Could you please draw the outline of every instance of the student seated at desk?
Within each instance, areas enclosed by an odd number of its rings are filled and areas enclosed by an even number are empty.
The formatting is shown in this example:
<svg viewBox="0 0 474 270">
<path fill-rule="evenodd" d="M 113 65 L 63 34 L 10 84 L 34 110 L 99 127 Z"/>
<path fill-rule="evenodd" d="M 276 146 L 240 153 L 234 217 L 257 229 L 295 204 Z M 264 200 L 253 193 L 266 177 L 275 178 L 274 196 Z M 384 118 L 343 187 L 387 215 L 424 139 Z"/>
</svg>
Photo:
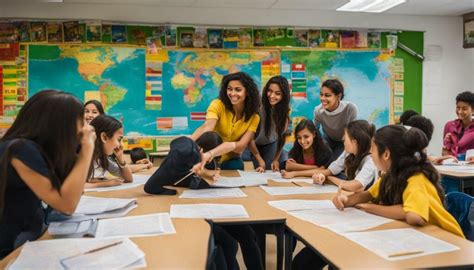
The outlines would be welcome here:
<svg viewBox="0 0 474 270">
<path fill-rule="evenodd" d="M 370 154 L 371 140 L 375 132 L 375 126 L 369 123 L 365 120 L 356 120 L 349 123 L 344 132 L 344 151 L 337 160 L 331 163 L 327 169 L 319 170 L 312 175 L 313 179 L 316 184 L 323 184 L 327 179 L 344 190 L 355 192 L 362 191 L 370 186 L 374 182 L 378 175 L 378 171 L 374 164 Z M 335 176 L 344 171 L 346 180 L 343 180 Z"/>
<path fill-rule="evenodd" d="M 153 165 L 149 159 L 148 158 L 146 153 L 144 149 L 140 147 L 136 147 L 130 150 L 130 157 L 132 164 L 129 165 L 130 169 L 131 169 L 132 173 L 144 170 L 146 170 L 150 169 Z"/>
<path fill-rule="evenodd" d="M 41 205 L 41 200 L 56 210 L 71 215 L 75 210 L 82 194 L 87 177 L 87 173 L 91 163 L 96 135 L 92 127 L 84 122 L 83 104 L 75 97 L 67 93 L 51 90 L 43 90 L 31 97 L 22 108 L 12 126 L 6 133 L 0 142 L 1 167 L 0 180 L 0 260 L 25 242 L 34 240 L 40 237 L 46 227 L 43 222 L 45 218 L 44 210 Z"/>
<path fill-rule="evenodd" d="M 105 115 L 100 115 L 92 120 L 90 124 L 94 127 L 97 137 L 95 145 L 91 175 L 85 188 L 98 187 L 104 187 L 120 185 L 124 182 L 132 182 L 133 178 L 131 170 L 124 159 L 123 148 L 121 141 L 123 137 L 123 128 L 121 123 L 113 117 Z M 107 172 L 119 178 L 108 180 L 104 180 Z M 110 157 L 114 153 L 115 160 Z"/>
<path fill-rule="evenodd" d="M 390 125 L 377 130 L 372 141 L 371 150 L 373 160 L 378 169 L 383 172 L 382 177 L 367 191 L 359 192 L 348 196 L 341 194 L 341 189 L 332 200 L 336 208 L 342 210 L 346 207 L 355 207 L 369 213 L 407 222 L 408 224 L 421 226 L 427 224 L 433 224 L 458 236 L 464 237 L 461 229 L 457 222 L 443 206 L 444 194 L 439 182 L 439 175 L 431 163 L 427 161 L 427 157 L 423 150 L 427 147 L 429 142 L 425 133 L 416 128 L 409 128 L 399 125 Z M 320 267 L 324 267 L 325 263 L 318 255 L 306 247 L 293 260 L 294 269 L 306 269 Z"/>
<path fill-rule="evenodd" d="M 319 132 L 316 128 L 312 121 L 304 119 L 295 127 L 295 142 L 293 147 L 289 153 L 289 158 L 286 162 L 285 169 L 281 173 L 284 178 L 291 178 L 301 176 L 307 176 L 311 177 L 315 171 L 313 169 L 325 169 L 329 164 L 332 153 L 330 149 L 323 140 Z"/>
</svg>

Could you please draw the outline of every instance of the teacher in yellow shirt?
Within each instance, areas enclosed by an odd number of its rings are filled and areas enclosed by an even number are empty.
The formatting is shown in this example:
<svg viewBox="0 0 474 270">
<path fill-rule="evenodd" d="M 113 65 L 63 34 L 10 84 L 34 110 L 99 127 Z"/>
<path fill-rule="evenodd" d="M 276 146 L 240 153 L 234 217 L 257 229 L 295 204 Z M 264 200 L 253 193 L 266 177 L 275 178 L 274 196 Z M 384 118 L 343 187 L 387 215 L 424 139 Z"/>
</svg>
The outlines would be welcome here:
<svg viewBox="0 0 474 270">
<path fill-rule="evenodd" d="M 258 114 L 260 107 L 260 97 L 258 88 L 253 79 L 247 74 L 243 72 L 237 72 L 223 77 L 219 94 L 219 98 L 212 101 L 207 110 L 206 121 L 190 136 L 194 140 L 198 139 L 203 133 L 210 131 L 216 131 L 225 143 L 203 154 L 202 164 L 216 156 L 221 156 L 221 164 L 220 168 L 229 170 L 244 169 L 241 153 L 245 150 L 250 141 L 254 138 L 260 119 Z"/>
</svg>

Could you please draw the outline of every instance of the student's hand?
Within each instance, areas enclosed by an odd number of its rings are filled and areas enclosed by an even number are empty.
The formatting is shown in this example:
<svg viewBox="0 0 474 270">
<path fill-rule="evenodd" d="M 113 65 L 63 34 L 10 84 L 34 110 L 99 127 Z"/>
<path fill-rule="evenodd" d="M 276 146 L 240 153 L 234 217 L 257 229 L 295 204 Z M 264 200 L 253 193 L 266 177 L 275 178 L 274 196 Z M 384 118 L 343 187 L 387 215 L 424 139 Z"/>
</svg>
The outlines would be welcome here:
<svg viewBox="0 0 474 270">
<path fill-rule="evenodd" d="M 115 148 L 114 151 L 115 156 L 121 159 L 122 159 L 123 155 L 123 145 L 121 144 Z"/>
<path fill-rule="evenodd" d="M 444 156 L 438 157 L 432 160 L 432 163 L 435 165 L 440 165 L 442 164 L 444 160 L 451 159 L 453 159 L 457 164 L 458 160 L 455 156 L 451 155 L 446 155 Z"/>
<path fill-rule="evenodd" d="M 467 164 L 474 164 L 474 156 L 470 157 L 466 160 Z"/>
<path fill-rule="evenodd" d="M 212 178 L 214 182 L 218 181 L 220 177 L 220 168 L 216 168 L 218 169 L 215 169 L 214 174 Z"/>
<path fill-rule="evenodd" d="M 262 159 L 260 155 L 256 155 L 255 157 L 256 157 L 258 163 L 258 167 L 255 170 L 256 172 L 263 173 L 265 170 L 266 165 L 264 160 Z"/>
<path fill-rule="evenodd" d="M 295 177 L 295 173 L 294 172 L 290 172 L 285 170 L 281 170 L 281 176 L 284 178 L 288 179 L 293 178 Z"/>
<path fill-rule="evenodd" d="M 340 186 L 336 195 L 336 196 L 332 198 L 332 201 L 336 208 L 342 211 L 344 210 L 345 204 L 347 202 L 348 198 L 347 196 L 342 194 L 342 190 Z"/>
<path fill-rule="evenodd" d="M 360 210 L 362 210 L 366 212 L 369 212 L 369 210 L 372 205 L 371 203 L 359 203 L 354 206 L 354 207 Z"/>
<path fill-rule="evenodd" d="M 296 162 L 293 158 L 289 158 L 288 160 L 287 158 L 287 162 L 293 163 L 297 163 Z"/>
<path fill-rule="evenodd" d="M 96 139 L 96 133 L 94 127 L 86 123 L 85 123 L 81 131 L 80 132 L 80 137 L 81 149 L 88 150 L 93 150 L 94 148 L 95 143 Z"/>
<path fill-rule="evenodd" d="M 211 153 L 207 152 L 202 152 L 202 150 L 200 154 L 201 156 L 201 162 L 198 163 L 193 166 L 191 170 L 196 174 L 201 175 L 201 174 L 204 169 L 205 164 L 209 161 L 212 157 Z"/>
<path fill-rule="evenodd" d="M 320 173 L 316 173 L 312 175 L 313 182 L 316 184 L 321 185 L 325 182 L 326 178 L 326 176 L 324 174 Z"/>
<path fill-rule="evenodd" d="M 271 168 L 273 172 L 279 172 L 280 170 L 280 164 L 278 160 L 273 160 L 271 164 Z"/>
<path fill-rule="evenodd" d="M 146 169 L 150 169 L 153 165 L 150 160 L 149 160 L 146 158 L 139 160 L 135 163 L 138 164 L 144 165 L 143 166 L 143 168 Z"/>
<path fill-rule="evenodd" d="M 120 179 L 112 179 L 108 180 L 101 182 L 103 183 L 103 187 L 105 187 L 118 186 L 122 184 L 124 182 Z"/>
<path fill-rule="evenodd" d="M 265 168 L 261 166 L 258 167 L 254 170 L 259 173 L 261 173 L 265 172 Z"/>
</svg>

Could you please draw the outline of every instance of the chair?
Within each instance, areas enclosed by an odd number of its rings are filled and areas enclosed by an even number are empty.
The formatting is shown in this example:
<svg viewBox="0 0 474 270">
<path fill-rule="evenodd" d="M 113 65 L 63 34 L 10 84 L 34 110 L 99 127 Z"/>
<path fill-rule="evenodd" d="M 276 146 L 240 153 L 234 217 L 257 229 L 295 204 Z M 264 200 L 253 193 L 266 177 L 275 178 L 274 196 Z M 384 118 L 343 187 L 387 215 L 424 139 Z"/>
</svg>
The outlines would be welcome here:
<svg viewBox="0 0 474 270">
<path fill-rule="evenodd" d="M 446 195 L 446 207 L 449 212 L 456 219 L 460 226 L 463 232 L 467 239 L 474 241 L 474 197 L 464 193 L 460 192 L 451 192 Z"/>
</svg>

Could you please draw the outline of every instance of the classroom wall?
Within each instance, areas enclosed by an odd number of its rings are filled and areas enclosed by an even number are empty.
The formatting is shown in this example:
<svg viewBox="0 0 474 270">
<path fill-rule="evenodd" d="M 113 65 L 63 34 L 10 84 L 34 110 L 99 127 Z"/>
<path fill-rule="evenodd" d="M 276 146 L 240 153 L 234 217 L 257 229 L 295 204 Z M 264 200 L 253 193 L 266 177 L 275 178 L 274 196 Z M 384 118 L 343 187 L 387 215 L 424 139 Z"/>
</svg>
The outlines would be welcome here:
<svg viewBox="0 0 474 270">
<path fill-rule="evenodd" d="M 455 96 L 459 93 L 466 90 L 474 91 L 474 49 L 462 49 L 462 18 L 458 16 L 410 16 L 383 14 L 359 14 L 321 11 L 301 10 L 285 10 L 253 9 L 233 8 L 229 9 L 219 8 L 198 8 L 116 5 L 66 4 L 47 3 L 23 4 L 6 3 L 1 6 L 0 17 L 9 18 L 20 18 L 97 19 L 115 21 L 162 23 L 217 25 L 306 26 L 311 27 L 362 28 L 393 29 L 421 31 L 425 31 L 425 47 L 432 45 L 441 46 L 442 54 L 438 60 L 425 60 L 423 74 L 423 102 L 422 106 L 423 114 L 432 119 L 435 125 L 435 133 L 428 151 L 433 154 L 440 154 L 442 139 L 442 130 L 445 122 L 456 117 L 454 112 L 455 106 Z"/>
</svg>

